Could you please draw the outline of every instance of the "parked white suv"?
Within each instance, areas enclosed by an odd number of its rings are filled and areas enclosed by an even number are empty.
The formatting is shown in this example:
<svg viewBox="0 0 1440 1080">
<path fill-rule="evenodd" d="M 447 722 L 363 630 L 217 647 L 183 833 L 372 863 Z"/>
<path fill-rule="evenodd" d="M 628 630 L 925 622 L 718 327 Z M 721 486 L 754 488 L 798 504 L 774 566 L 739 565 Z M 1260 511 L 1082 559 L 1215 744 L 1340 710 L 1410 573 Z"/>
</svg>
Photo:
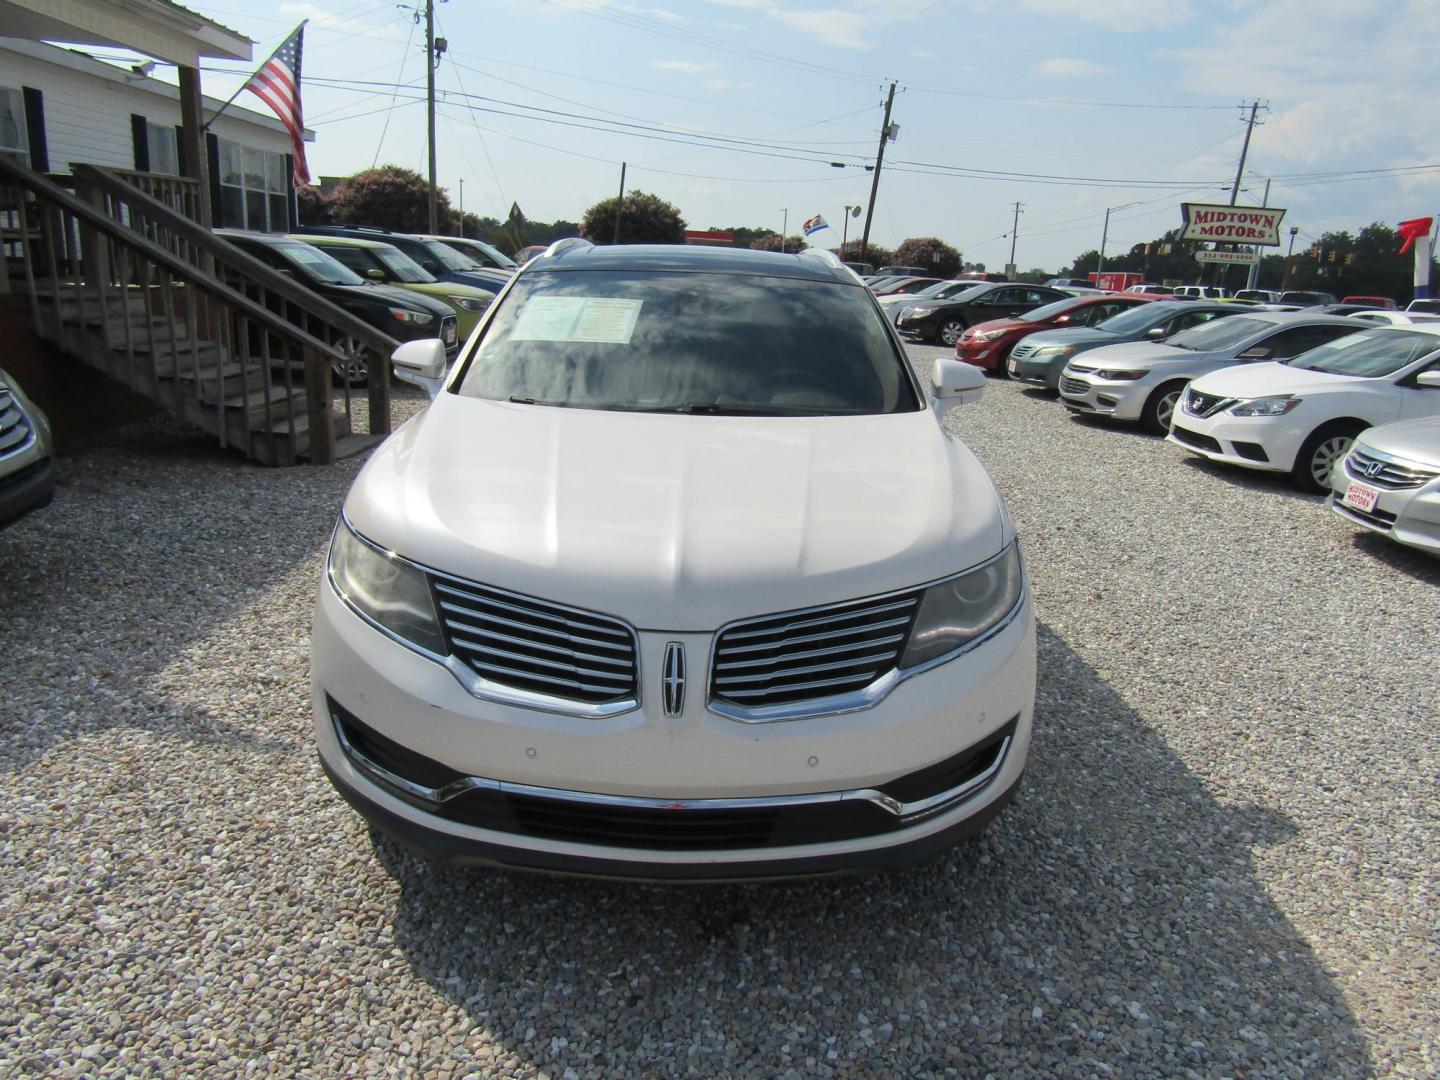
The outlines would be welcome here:
<svg viewBox="0 0 1440 1080">
<path fill-rule="evenodd" d="M 1073 412 L 1112 419 L 1140 422 L 1145 429 L 1157 434 L 1167 433 L 1177 403 L 1189 381 L 1209 372 L 1237 364 L 1289 358 L 1336 338 L 1357 332 L 1357 324 L 1343 317 L 1255 311 L 1202 323 L 1160 342 L 1142 341 L 1102 347 L 1071 361 L 1060 375 L 1060 402 Z"/>
<path fill-rule="evenodd" d="M 935 361 L 928 398 L 870 293 L 833 256 L 671 247 L 595 247 L 572 239 L 528 263 L 492 307 L 432 404 L 379 447 L 356 479 L 334 534 L 313 628 L 313 714 L 320 756 L 337 789 L 374 825 L 433 859 L 625 877 L 699 879 L 788 876 L 897 865 L 927 857 L 978 831 L 1014 793 L 1027 758 L 1035 696 L 1035 624 L 1014 527 L 984 467 L 941 423 L 946 407 L 979 395 L 984 373 L 948 358 Z M 410 377 L 440 375 L 442 360 L 416 361 L 412 342 L 395 357 Z"/>
<path fill-rule="evenodd" d="M 1440 324 L 1417 324 L 1406 327 L 1377 327 L 1344 337 L 1283 363 L 1264 363 L 1214 372 L 1190 383 L 1167 440 L 1208 458 L 1254 469 L 1289 472 L 1300 487 L 1313 492 L 1329 491 L 1333 469 L 1346 456 L 1356 435 L 1367 427 L 1404 419 L 1440 415 Z"/>
</svg>

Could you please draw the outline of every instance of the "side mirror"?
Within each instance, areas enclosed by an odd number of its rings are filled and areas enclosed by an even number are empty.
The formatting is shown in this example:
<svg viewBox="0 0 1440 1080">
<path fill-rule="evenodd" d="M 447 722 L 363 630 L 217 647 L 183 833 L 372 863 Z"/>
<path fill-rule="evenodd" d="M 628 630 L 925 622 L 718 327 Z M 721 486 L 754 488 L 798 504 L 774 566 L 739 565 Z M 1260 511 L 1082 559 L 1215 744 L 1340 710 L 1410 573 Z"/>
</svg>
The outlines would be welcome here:
<svg viewBox="0 0 1440 1080">
<path fill-rule="evenodd" d="M 1053 321 L 1056 325 L 1066 324 L 1072 321 L 1073 317 L 1068 314 L 1063 314 L 1056 317 Z"/>
<path fill-rule="evenodd" d="M 1428 370 L 1419 373 L 1415 378 L 1415 383 L 1418 387 L 1436 389 L 1440 389 L 1440 370 Z"/>
<path fill-rule="evenodd" d="M 973 403 L 979 401 L 986 384 L 986 376 L 980 368 L 964 362 L 944 357 L 935 359 L 931 373 L 933 400 L 932 405 L 940 416 L 950 408 L 963 403 Z"/>
<path fill-rule="evenodd" d="M 418 386 L 425 390 L 431 400 L 438 396 L 442 388 L 446 370 L 445 345 L 440 339 L 420 339 L 403 343 L 393 352 L 391 360 L 396 378 L 403 382 Z"/>
<path fill-rule="evenodd" d="M 366 270 L 364 276 L 370 280 L 383 282 L 385 278 L 384 272 L 378 268 L 372 268 Z"/>
<path fill-rule="evenodd" d="M 1162 326 L 1158 326 L 1152 328 L 1146 332 L 1145 336 L 1147 339 L 1156 340 L 1163 338 L 1166 334 L 1166 329 Z"/>
<path fill-rule="evenodd" d="M 1238 354 L 1237 359 L 1242 360 L 1256 360 L 1263 359 L 1270 356 L 1272 351 L 1269 347 L 1263 346 L 1254 346 Z"/>
</svg>

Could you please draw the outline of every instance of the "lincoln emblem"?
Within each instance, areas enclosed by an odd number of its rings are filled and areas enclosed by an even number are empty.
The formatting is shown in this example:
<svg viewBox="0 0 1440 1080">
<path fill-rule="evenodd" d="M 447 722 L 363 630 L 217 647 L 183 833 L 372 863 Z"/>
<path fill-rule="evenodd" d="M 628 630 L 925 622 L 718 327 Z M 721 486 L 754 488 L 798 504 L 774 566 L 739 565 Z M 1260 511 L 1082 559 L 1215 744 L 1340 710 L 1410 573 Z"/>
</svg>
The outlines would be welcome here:
<svg viewBox="0 0 1440 1080">
<path fill-rule="evenodd" d="M 667 717 L 679 717 L 683 711 L 686 679 L 685 652 L 683 644 L 678 642 L 670 642 L 666 644 L 662 683 L 664 712 Z"/>
</svg>

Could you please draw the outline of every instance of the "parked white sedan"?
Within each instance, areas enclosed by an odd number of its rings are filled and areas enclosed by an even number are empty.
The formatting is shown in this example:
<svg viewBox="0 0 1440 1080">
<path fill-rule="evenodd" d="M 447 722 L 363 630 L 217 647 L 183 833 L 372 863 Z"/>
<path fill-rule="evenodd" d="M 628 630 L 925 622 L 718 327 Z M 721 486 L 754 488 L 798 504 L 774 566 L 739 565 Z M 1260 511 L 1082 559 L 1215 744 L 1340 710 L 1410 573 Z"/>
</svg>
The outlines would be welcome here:
<svg viewBox="0 0 1440 1080">
<path fill-rule="evenodd" d="M 1440 555 L 1440 416 L 1385 425 L 1365 430 L 1356 439 L 1341 468 L 1334 470 L 1331 481 L 1333 492 L 1327 502 L 1337 515 L 1403 544 Z"/>
<path fill-rule="evenodd" d="M 1418 324 L 1408 327 L 1371 328 L 1324 345 L 1286 363 L 1266 363 L 1222 370 L 1200 378 L 1189 385 L 1167 440 L 1206 458 L 1254 469 L 1289 472 L 1300 487 L 1313 492 L 1329 491 L 1333 468 L 1346 456 L 1355 437 L 1365 428 L 1404 419 L 1440 415 L 1440 324 Z"/>
<path fill-rule="evenodd" d="M 1156 435 L 1168 432 L 1177 403 L 1189 381 L 1210 372 L 1237 364 L 1289 358 L 1340 337 L 1357 332 L 1357 324 L 1342 317 L 1294 312 L 1255 311 L 1202 323 L 1161 342 L 1141 341 L 1101 347 L 1071 361 L 1059 379 L 1060 402 L 1073 412 L 1119 420 L 1136 421 Z"/>
</svg>

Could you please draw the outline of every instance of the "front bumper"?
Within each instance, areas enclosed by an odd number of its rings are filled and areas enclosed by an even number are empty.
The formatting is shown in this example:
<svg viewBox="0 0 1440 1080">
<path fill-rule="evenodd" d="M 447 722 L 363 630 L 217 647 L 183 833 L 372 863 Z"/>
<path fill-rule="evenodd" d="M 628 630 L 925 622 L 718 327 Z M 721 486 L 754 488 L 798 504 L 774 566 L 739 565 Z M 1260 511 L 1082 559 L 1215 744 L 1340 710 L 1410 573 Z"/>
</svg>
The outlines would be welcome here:
<svg viewBox="0 0 1440 1080">
<path fill-rule="evenodd" d="M 1061 403 L 1074 412 L 1132 421 L 1140 419 L 1153 380 L 1118 381 L 1098 379 L 1095 375 L 1073 373 L 1067 369 L 1059 376 L 1058 387 Z"/>
<path fill-rule="evenodd" d="M 1171 432 L 1165 440 L 1211 460 L 1263 471 L 1289 472 L 1302 445 L 1312 429 L 1311 422 L 1292 420 L 1294 413 L 1279 417 L 1234 417 L 1223 411 L 1207 418 L 1190 413 L 1183 401 L 1173 415 Z"/>
<path fill-rule="evenodd" d="M 695 670 L 692 693 L 679 718 L 666 718 L 656 701 L 614 717 L 591 719 L 543 713 L 472 697 L 448 670 L 374 631 L 340 601 L 326 584 L 317 603 L 313 643 L 314 726 L 320 758 L 337 789 L 374 825 L 424 854 L 444 861 L 524 867 L 560 872 L 674 880 L 789 877 L 897 865 L 927 857 L 979 830 L 1013 793 L 1025 766 L 1032 724 L 1035 680 L 1035 634 L 1029 598 L 1007 628 L 971 652 L 898 684 L 886 698 L 865 711 L 769 724 L 743 724 L 710 711 L 704 701 L 709 671 Z M 695 668 L 707 667 L 710 635 L 640 633 L 640 673 L 657 672 L 666 641 L 684 640 Z M 401 748 L 387 763 L 420 790 L 397 783 L 356 745 Z M 894 820 L 885 816 L 885 797 L 907 808 L 936 793 L 954 796 Z M 984 783 L 966 788 L 969 777 L 947 772 L 972 750 Z M 722 838 L 690 825 L 724 808 L 746 820 L 715 822 Z M 792 802 L 821 809 L 764 820 L 757 811 Z"/>
<path fill-rule="evenodd" d="M 1389 537 L 1399 543 L 1440 555 L 1440 480 L 1434 480 L 1420 487 L 1396 490 L 1379 486 L 1363 479 L 1359 481 L 1375 488 L 1380 493 L 1370 512 L 1347 505 L 1343 502 L 1353 480 L 1345 467 L 1333 470 L 1331 481 L 1333 492 L 1326 502 L 1332 511 L 1348 522 Z"/>
<path fill-rule="evenodd" d="M 1011 378 L 1053 390 L 1058 390 L 1060 375 L 1069 360 L 1069 356 L 1051 358 L 1047 356 L 1018 358 L 1012 353 L 1007 363 L 1007 371 Z"/>
<path fill-rule="evenodd" d="M 996 370 L 1000 365 L 1000 358 L 1012 342 L 1010 337 L 1002 337 L 982 342 L 975 339 L 963 339 L 956 345 L 956 358 L 962 361 L 985 369 Z"/>
<path fill-rule="evenodd" d="M 901 335 L 922 340 L 930 340 L 936 336 L 940 320 L 936 315 L 932 314 L 917 318 L 907 319 L 897 316 L 896 329 Z"/>
<path fill-rule="evenodd" d="M 49 505 L 52 501 L 55 483 L 54 460 L 46 456 L 0 478 L 0 529 L 10 525 L 31 512 Z"/>
</svg>

